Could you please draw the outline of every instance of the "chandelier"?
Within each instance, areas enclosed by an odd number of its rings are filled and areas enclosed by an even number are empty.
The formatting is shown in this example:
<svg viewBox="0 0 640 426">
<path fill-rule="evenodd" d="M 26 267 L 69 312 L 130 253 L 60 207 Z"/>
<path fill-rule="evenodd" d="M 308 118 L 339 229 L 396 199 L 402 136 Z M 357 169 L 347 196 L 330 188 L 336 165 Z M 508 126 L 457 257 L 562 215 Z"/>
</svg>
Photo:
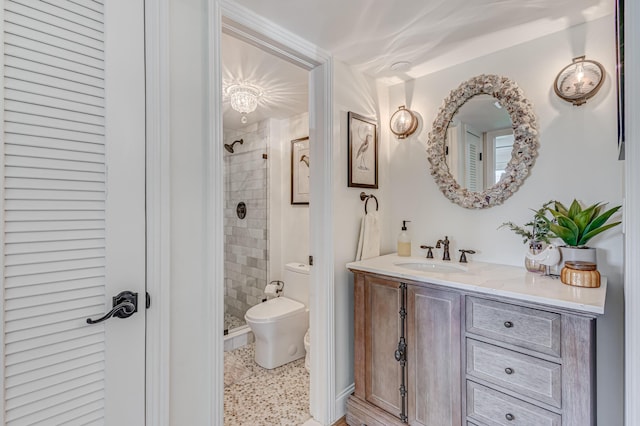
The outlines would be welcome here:
<svg viewBox="0 0 640 426">
<path fill-rule="evenodd" d="M 254 86 L 243 84 L 235 84 L 227 87 L 227 94 L 230 100 L 231 107 L 235 110 L 243 114 L 247 114 L 253 112 L 257 107 L 259 99 L 262 94 L 260 90 Z"/>
</svg>

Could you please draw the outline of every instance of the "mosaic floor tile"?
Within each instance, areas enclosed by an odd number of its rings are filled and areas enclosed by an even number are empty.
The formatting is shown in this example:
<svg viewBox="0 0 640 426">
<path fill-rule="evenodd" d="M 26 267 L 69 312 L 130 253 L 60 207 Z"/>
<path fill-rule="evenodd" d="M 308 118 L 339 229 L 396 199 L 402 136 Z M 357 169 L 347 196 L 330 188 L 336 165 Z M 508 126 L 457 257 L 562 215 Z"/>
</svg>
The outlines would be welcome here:
<svg viewBox="0 0 640 426">
<path fill-rule="evenodd" d="M 247 377 L 226 387 L 224 396 L 225 426 L 300 426 L 310 418 L 309 409 L 309 375 L 304 367 L 304 358 L 292 362 L 271 370 L 264 369 L 256 364 L 254 360 L 254 343 L 229 352 L 251 372 Z"/>
</svg>

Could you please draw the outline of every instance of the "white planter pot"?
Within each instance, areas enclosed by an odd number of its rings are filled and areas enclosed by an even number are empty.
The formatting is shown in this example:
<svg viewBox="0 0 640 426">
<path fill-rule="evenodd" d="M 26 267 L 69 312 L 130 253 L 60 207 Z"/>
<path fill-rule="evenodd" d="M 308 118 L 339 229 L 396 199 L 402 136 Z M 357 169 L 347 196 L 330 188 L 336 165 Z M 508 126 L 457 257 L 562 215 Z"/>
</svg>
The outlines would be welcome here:
<svg viewBox="0 0 640 426">
<path fill-rule="evenodd" d="M 562 258 L 561 263 L 563 266 L 565 261 L 582 261 L 594 263 L 597 265 L 596 249 L 589 247 L 582 248 L 565 246 L 560 246 L 559 248 L 561 252 Z"/>
</svg>

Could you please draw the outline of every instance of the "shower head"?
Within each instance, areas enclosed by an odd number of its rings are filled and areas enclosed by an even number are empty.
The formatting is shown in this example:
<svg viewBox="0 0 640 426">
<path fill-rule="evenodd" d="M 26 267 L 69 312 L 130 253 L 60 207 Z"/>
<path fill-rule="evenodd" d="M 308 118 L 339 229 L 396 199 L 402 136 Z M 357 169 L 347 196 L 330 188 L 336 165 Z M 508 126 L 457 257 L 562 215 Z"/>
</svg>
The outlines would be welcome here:
<svg viewBox="0 0 640 426">
<path fill-rule="evenodd" d="M 236 143 L 240 143 L 242 146 L 243 142 L 243 139 L 240 139 L 235 141 L 231 144 L 224 144 L 224 148 L 230 153 L 234 153 L 234 149 L 233 148 Z"/>
</svg>

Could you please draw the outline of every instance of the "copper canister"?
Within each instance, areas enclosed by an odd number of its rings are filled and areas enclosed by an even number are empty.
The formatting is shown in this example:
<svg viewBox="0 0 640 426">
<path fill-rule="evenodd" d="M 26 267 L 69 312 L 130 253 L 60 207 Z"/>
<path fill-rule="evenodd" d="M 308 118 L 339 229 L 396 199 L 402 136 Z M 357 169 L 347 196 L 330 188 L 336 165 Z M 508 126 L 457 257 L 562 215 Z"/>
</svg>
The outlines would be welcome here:
<svg viewBox="0 0 640 426">
<path fill-rule="evenodd" d="M 582 261 L 566 261 L 561 272 L 561 281 L 565 284 L 575 286 L 592 288 L 596 288 L 600 287 L 600 273 L 596 270 L 597 267 L 595 263 Z"/>
</svg>

